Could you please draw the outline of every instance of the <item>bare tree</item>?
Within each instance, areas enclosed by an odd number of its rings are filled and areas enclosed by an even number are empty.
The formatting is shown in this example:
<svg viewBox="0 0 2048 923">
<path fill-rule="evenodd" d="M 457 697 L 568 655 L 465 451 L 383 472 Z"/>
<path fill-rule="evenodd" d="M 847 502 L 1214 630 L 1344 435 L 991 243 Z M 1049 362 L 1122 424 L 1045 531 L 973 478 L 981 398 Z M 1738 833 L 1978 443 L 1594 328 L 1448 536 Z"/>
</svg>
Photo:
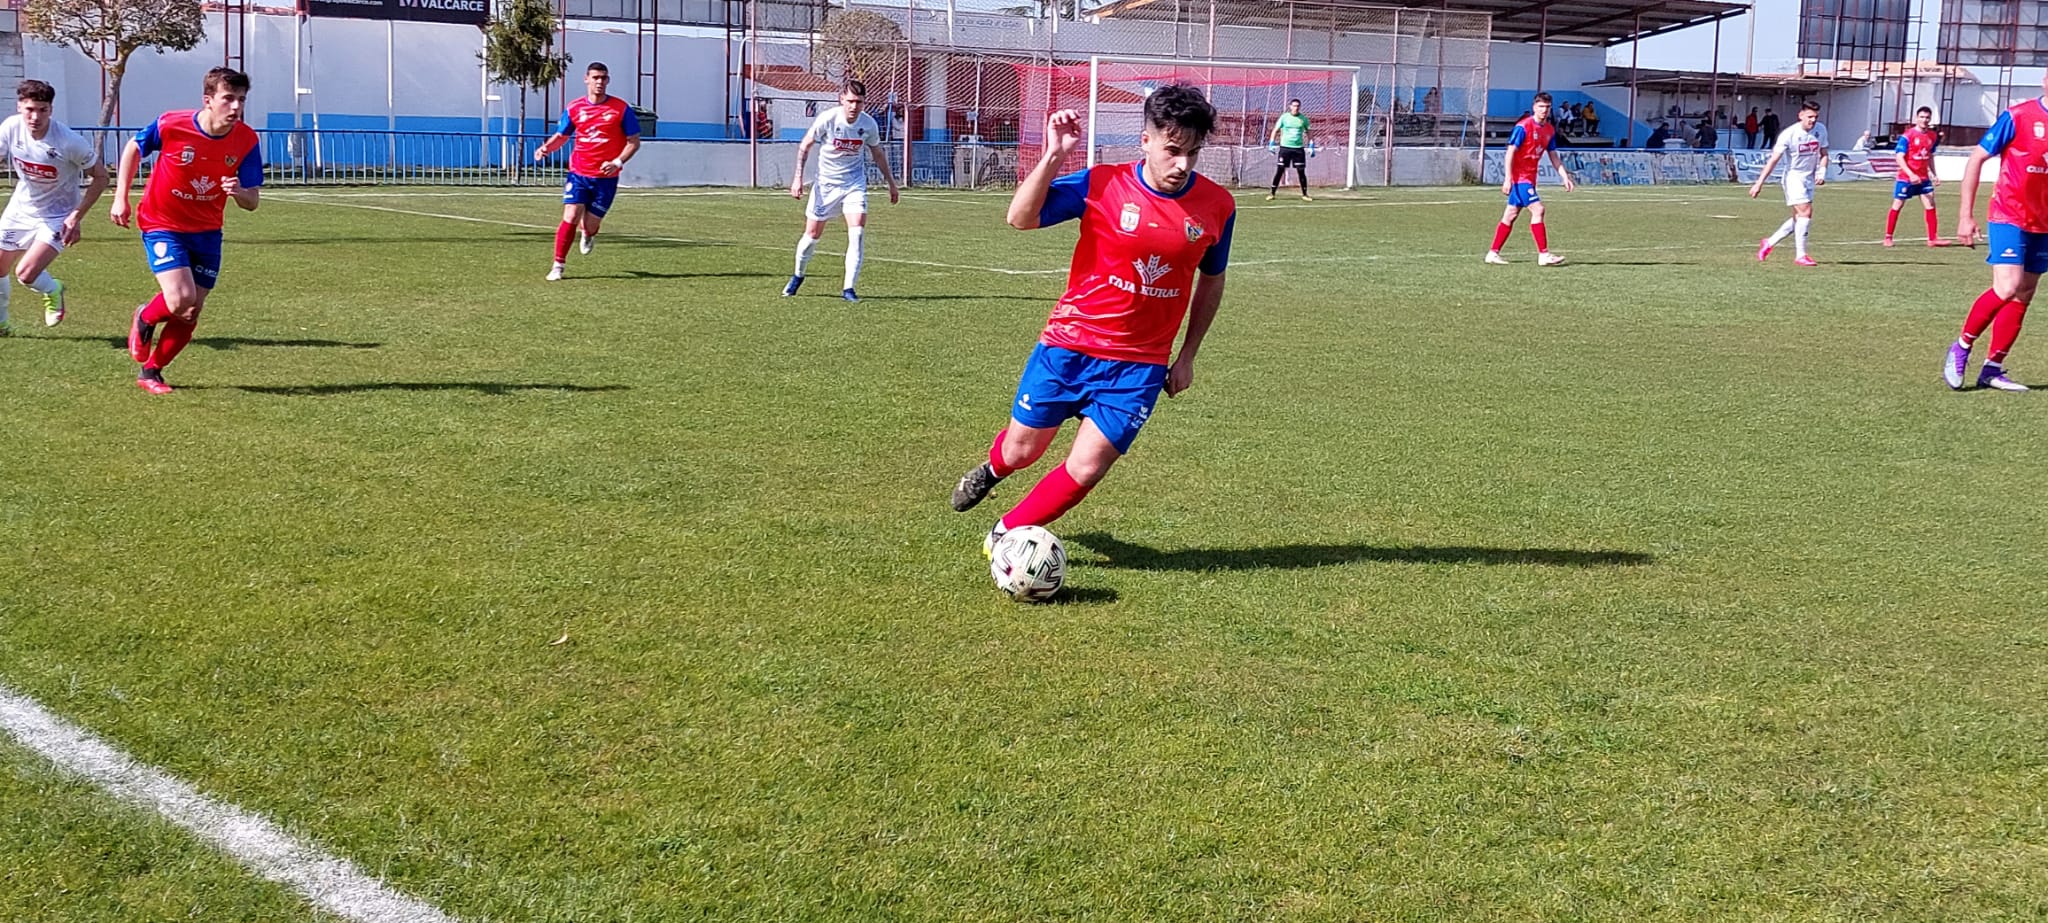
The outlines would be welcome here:
<svg viewBox="0 0 2048 923">
<path fill-rule="evenodd" d="M 818 51 L 827 69 L 842 79 L 858 79 L 870 84 L 872 91 L 880 87 L 893 86 L 893 78 L 901 65 L 903 34 L 894 22 L 874 12 L 863 10 L 846 10 L 832 16 L 820 29 L 818 35 Z"/>
<path fill-rule="evenodd" d="M 205 35 L 203 11 L 199 0 L 26 0 L 21 16 L 23 33 L 47 43 L 72 45 L 100 66 L 107 79 L 107 90 L 102 101 L 99 126 L 111 125 L 118 110 L 123 79 L 131 56 L 138 50 L 187 51 L 197 46 Z"/>
</svg>

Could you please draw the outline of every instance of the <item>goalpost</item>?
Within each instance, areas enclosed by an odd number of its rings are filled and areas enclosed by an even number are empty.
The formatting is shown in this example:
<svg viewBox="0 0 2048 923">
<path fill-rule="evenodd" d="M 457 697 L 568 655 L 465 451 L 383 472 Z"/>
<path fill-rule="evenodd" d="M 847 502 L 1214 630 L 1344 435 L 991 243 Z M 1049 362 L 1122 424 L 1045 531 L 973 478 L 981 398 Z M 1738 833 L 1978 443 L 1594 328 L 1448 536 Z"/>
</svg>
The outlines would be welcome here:
<svg viewBox="0 0 2048 923">
<path fill-rule="evenodd" d="M 1218 111 L 1218 123 L 1206 146 L 1208 152 L 1228 152 L 1227 180 L 1239 185 L 1266 185 L 1274 162 L 1266 150 L 1274 119 L 1285 112 L 1288 100 L 1299 98 L 1312 124 L 1343 123 L 1343 189 L 1356 187 L 1359 158 L 1361 67 L 1346 65 L 1287 64 L 1208 59 L 1094 55 L 1087 64 L 1086 91 L 1087 165 L 1093 167 L 1104 148 L 1136 147 L 1144 97 L 1159 86 L 1179 82 L 1200 86 Z M 1055 74 L 1048 88 L 1048 110 L 1058 108 L 1060 78 Z M 1205 157 L 1203 168 L 1215 162 Z"/>
</svg>

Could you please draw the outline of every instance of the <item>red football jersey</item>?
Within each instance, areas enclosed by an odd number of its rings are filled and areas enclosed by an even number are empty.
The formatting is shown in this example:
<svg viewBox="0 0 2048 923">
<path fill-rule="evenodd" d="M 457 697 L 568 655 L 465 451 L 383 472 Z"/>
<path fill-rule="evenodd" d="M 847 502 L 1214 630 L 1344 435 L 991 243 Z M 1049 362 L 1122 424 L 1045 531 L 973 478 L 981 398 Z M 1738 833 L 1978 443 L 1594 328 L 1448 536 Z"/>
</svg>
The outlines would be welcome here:
<svg viewBox="0 0 2048 923">
<path fill-rule="evenodd" d="M 1546 153 L 1555 148 L 1555 127 L 1552 121 L 1539 121 L 1533 115 L 1522 118 L 1516 125 L 1509 140 L 1513 146 L 1510 173 L 1511 182 L 1533 184 L 1537 182 L 1541 162 Z"/>
<path fill-rule="evenodd" d="M 1994 196 L 1989 208 L 1989 220 L 1995 223 L 2010 224 L 2030 233 L 2048 233 L 2048 105 L 2041 99 L 2033 99 L 2012 107 L 2002 114 L 1979 144 L 1988 153 L 2002 156 Z"/>
<path fill-rule="evenodd" d="M 556 131 L 571 138 L 573 145 L 569 168 L 571 172 L 588 177 L 602 177 L 601 166 L 623 153 L 628 138 L 642 134 L 636 115 L 623 99 L 608 95 L 602 102 L 591 102 L 587 96 L 572 101 L 565 110 Z"/>
<path fill-rule="evenodd" d="M 1916 181 L 1915 177 L 1932 178 L 1931 167 L 1938 140 L 1936 133 L 1913 126 L 1901 133 L 1895 148 L 1896 153 L 1904 155 L 1906 169 L 1898 170 L 1896 178 L 1903 181 Z"/>
<path fill-rule="evenodd" d="M 136 139 L 144 155 L 160 152 L 148 176 L 138 212 L 138 224 L 142 231 L 207 232 L 222 230 L 228 196 L 222 190 L 221 180 L 232 173 L 245 189 L 262 186 L 263 170 L 258 134 L 244 122 L 238 122 L 222 137 L 209 135 L 198 126 L 196 110 L 169 111 L 141 131 Z"/>
<path fill-rule="evenodd" d="M 1189 306 L 1197 269 L 1213 275 L 1225 271 L 1236 204 L 1230 193 L 1200 174 L 1192 174 L 1179 193 L 1170 196 L 1153 191 L 1141 179 L 1142 163 L 1103 165 L 1060 179 L 1041 214 L 1042 227 L 1079 214 L 1082 230 L 1071 262 L 1067 289 L 1049 318 L 1039 342 L 1103 359 L 1165 364 L 1171 359 L 1174 340 Z M 1085 180 L 1085 197 L 1076 202 L 1079 184 Z"/>
</svg>

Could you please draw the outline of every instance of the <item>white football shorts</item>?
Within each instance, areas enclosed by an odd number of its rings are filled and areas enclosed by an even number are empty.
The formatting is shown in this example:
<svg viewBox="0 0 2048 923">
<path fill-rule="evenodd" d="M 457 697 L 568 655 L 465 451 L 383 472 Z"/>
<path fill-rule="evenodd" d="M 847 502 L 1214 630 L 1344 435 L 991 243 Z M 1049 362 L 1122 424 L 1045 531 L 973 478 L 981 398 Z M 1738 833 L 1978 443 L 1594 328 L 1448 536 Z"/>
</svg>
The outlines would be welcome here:
<svg viewBox="0 0 2048 923">
<path fill-rule="evenodd" d="M 60 252 L 63 250 L 62 239 L 63 217 L 47 218 L 35 215 L 11 212 L 0 213 L 0 251 L 25 251 L 39 241 Z"/>
<path fill-rule="evenodd" d="M 1783 179 L 1786 203 L 1789 206 L 1812 203 L 1816 188 L 1816 173 L 1794 173 L 1788 172 Z"/>
<path fill-rule="evenodd" d="M 829 185 L 820 183 L 813 186 L 807 205 L 807 217 L 813 221 L 826 221 L 836 213 L 850 217 L 864 214 L 867 210 L 866 185 Z"/>
</svg>

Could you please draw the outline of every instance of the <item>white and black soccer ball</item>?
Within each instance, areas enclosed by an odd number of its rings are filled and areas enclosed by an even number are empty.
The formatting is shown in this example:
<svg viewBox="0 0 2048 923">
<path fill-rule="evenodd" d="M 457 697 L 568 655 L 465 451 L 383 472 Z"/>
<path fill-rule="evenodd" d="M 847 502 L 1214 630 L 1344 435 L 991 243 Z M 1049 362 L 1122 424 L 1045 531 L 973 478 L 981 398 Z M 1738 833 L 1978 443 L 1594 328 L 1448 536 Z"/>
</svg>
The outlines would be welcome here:
<svg viewBox="0 0 2048 923">
<path fill-rule="evenodd" d="M 1066 561 L 1065 549 L 1059 539 L 1041 526 L 1022 526 L 1010 530 L 997 540 L 991 552 L 991 573 L 997 588 L 1018 602 L 1043 602 L 1052 598 L 1063 586 Z"/>
</svg>

